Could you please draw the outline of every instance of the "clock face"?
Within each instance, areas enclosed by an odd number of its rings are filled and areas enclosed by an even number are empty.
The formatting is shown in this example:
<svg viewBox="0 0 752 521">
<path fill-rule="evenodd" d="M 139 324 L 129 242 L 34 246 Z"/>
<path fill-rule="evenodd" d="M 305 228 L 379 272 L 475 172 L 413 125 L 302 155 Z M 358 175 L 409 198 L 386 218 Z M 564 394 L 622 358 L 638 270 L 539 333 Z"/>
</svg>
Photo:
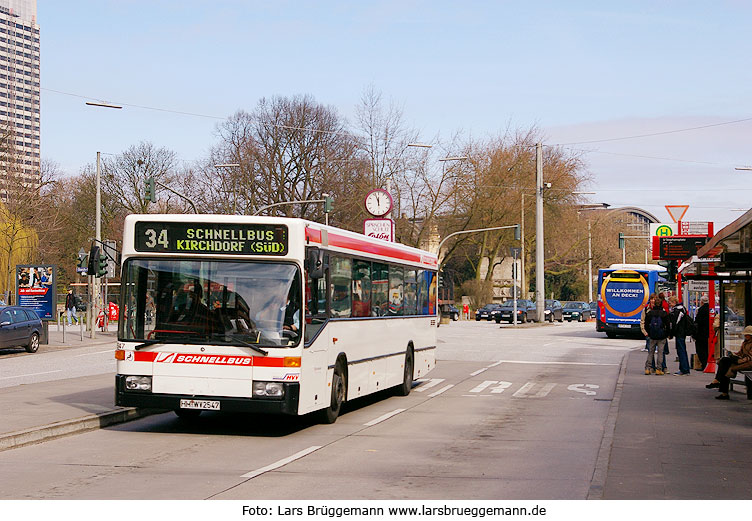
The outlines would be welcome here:
<svg viewBox="0 0 752 521">
<path fill-rule="evenodd" d="M 381 189 L 377 189 L 372 191 L 366 196 L 365 203 L 366 210 L 372 215 L 377 216 L 382 216 L 387 214 L 391 210 L 392 204 L 392 199 L 390 195 L 387 191 Z"/>
</svg>

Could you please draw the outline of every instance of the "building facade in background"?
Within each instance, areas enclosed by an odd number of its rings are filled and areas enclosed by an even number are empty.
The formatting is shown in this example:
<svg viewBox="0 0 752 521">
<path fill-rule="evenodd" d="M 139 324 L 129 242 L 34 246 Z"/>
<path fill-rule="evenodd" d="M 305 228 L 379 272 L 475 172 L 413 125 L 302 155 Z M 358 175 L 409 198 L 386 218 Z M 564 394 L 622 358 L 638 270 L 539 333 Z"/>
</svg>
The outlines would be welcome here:
<svg viewBox="0 0 752 521">
<path fill-rule="evenodd" d="M 0 136 L 2 140 L 0 147 L 0 167 L 5 175 L 11 175 L 22 180 L 25 186 L 37 186 L 40 180 L 40 33 L 37 23 L 37 0 L 0 0 Z M 5 199 L 8 193 L 0 193 L 0 198 Z"/>
</svg>

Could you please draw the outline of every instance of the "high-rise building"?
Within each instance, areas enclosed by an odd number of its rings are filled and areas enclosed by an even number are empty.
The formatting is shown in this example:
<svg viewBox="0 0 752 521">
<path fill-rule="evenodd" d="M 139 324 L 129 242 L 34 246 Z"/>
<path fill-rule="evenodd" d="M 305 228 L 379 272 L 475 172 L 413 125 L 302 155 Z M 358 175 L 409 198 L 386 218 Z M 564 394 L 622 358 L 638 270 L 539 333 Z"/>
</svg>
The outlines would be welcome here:
<svg viewBox="0 0 752 521">
<path fill-rule="evenodd" d="M 20 177 L 26 186 L 38 184 L 40 179 L 40 30 L 37 24 L 37 0 L 0 0 L 0 137 L 2 141 L 0 145 L 0 167 L 6 175 L 11 174 Z M 0 193 L 0 198 L 5 199 L 6 193 Z"/>
</svg>

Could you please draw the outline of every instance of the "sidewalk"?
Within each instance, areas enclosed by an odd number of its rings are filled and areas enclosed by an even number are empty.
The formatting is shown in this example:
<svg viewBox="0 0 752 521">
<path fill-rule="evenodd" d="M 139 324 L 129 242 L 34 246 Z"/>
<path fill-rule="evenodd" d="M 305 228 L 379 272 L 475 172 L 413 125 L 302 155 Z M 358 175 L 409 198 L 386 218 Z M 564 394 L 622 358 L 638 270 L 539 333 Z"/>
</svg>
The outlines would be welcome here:
<svg viewBox="0 0 752 521">
<path fill-rule="evenodd" d="M 616 392 L 614 405 L 618 408 L 602 495 L 602 499 L 752 499 L 752 400 L 747 400 L 745 392 L 731 392 L 731 401 L 716 400 L 717 391 L 704 388 L 714 375 L 693 370 L 689 376 L 676 376 L 672 374 L 678 367 L 672 341 L 668 365 L 669 374 L 662 376 L 644 375 L 646 352 L 636 350 L 629 353 Z"/>
<path fill-rule="evenodd" d="M 0 451 L 75 433 L 96 429 L 145 416 L 155 411 L 114 406 L 114 374 L 101 374 L 92 376 L 21 385 L 0 389 Z M 82 347 L 111 347 L 114 353 L 117 334 L 116 325 L 106 332 L 97 331 L 93 340 L 85 330 L 82 341 L 78 327 L 66 328 L 64 343 L 62 325 L 59 332 L 53 322 L 49 327 L 49 343 L 40 345 L 40 351 Z"/>
</svg>

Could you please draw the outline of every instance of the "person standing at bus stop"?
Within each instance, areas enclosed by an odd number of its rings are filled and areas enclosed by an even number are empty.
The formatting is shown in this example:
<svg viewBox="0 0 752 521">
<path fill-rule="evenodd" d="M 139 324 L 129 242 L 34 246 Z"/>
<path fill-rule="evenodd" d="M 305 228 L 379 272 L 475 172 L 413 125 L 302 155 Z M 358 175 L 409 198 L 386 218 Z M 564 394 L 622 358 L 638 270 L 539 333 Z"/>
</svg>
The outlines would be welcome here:
<svg viewBox="0 0 752 521">
<path fill-rule="evenodd" d="M 679 361 L 679 370 L 673 374 L 677 375 L 686 375 L 690 374 L 690 368 L 686 348 L 686 337 L 690 329 L 689 324 L 692 319 L 687 316 L 687 312 L 683 305 L 674 295 L 669 298 L 669 303 L 671 307 L 670 317 L 671 321 L 671 332 L 675 339 L 676 350 Z"/>
<path fill-rule="evenodd" d="M 78 324 L 78 320 L 77 315 L 75 304 L 75 297 L 73 293 L 72 289 L 69 289 L 66 298 L 65 303 L 68 326 L 72 326 L 72 321 Z"/>
<path fill-rule="evenodd" d="M 696 328 L 695 341 L 695 350 L 701 366 L 700 371 L 704 370 L 708 361 L 708 344 L 710 331 L 709 316 L 709 310 L 708 297 L 703 295 L 700 300 L 701 305 L 696 314 L 695 319 Z"/>
<path fill-rule="evenodd" d="M 670 333 L 670 322 L 668 313 L 664 310 L 663 301 L 660 297 L 656 297 L 652 308 L 646 313 L 643 324 L 643 329 L 647 332 L 649 340 L 648 351 L 645 367 L 645 375 L 651 374 L 651 368 L 655 366 L 655 375 L 661 375 L 665 374 L 663 369 L 664 359 L 664 350 L 667 339 Z M 653 359 L 657 354 L 657 360 Z"/>
</svg>

